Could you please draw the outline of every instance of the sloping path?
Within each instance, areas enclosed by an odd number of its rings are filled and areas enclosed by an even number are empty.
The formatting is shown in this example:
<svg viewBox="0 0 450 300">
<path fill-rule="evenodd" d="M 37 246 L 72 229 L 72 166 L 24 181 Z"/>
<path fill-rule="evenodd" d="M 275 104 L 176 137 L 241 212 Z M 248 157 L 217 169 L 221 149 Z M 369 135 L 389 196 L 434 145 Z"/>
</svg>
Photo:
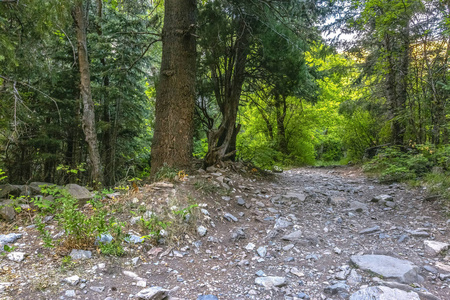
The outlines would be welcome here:
<svg viewBox="0 0 450 300">
<path fill-rule="evenodd" d="M 19 263 L 3 260 L 2 265 L 22 270 L 14 283 L 18 297 L 8 294 L 13 299 L 139 299 L 139 292 L 153 286 L 159 286 L 170 291 L 171 299 L 344 299 L 360 300 L 384 294 L 385 299 L 450 299 L 450 255 L 437 252 L 448 243 L 450 223 L 442 212 L 441 203 L 423 201 L 426 197 L 423 189 L 411 189 L 404 185 L 382 185 L 362 175 L 357 168 L 301 168 L 279 174 L 274 182 L 243 178 L 225 170 L 211 170 L 207 174 L 198 174 L 176 188 L 175 196 L 193 192 L 196 180 L 207 180 L 231 188 L 227 195 L 196 195 L 202 207 L 201 224 L 207 231 L 204 236 L 189 234 L 180 245 L 153 247 L 144 243 L 130 246 L 129 255 L 123 258 L 111 258 L 95 255 L 92 259 L 86 260 L 76 268 L 50 278 L 54 281 L 49 289 L 35 290 L 30 289 L 38 278 L 24 274 L 27 268 L 36 272 L 50 273 L 43 266 L 33 262 L 33 253 L 23 262 Z M 60 279 L 77 275 L 81 281 L 74 284 Z M 34 238 L 30 232 L 26 238 Z"/>
</svg>

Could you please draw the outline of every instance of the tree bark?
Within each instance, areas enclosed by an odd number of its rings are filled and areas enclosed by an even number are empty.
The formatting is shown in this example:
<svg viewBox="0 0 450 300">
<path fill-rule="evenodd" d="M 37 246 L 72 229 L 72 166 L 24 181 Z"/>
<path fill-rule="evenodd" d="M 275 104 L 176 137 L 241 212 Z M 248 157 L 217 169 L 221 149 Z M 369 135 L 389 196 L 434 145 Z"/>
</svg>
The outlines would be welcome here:
<svg viewBox="0 0 450 300">
<path fill-rule="evenodd" d="M 162 61 L 160 73 L 160 81 L 157 90 L 155 114 L 155 129 L 152 147 L 151 173 L 152 177 L 165 164 L 171 167 L 182 168 L 188 167 L 191 161 L 193 145 L 195 93 L 196 65 L 196 39 L 195 35 L 196 21 L 196 0 L 166 0 L 164 22 L 162 37 L 163 48 L 162 53 Z"/>
<path fill-rule="evenodd" d="M 287 155 L 288 153 L 288 143 L 286 138 L 285 121 L 287 110 L 286 96 L 277 95 L 275 97 L 275 103 L 277 119 L 277 142 L 278 150 Z"/>
<path fill-rule="evenodd" d="M 83 1 L 77 1 L 72 11 L 72 15 L 75 25 L 77 40 L 78 57 L 80 77 L 80 92 L 83 104 L 82 126 L 86 141 L 88 145 L 88 152 L 90 161 L 91 173 L 91 178 L 96 186 L 103 184 L 103 178 L 97 138 L 95 118 L 94 103 L 92 99 L 88 53 L 87 47 L 86 28 L 85 11 L 83 5 Z"/>
</svg>

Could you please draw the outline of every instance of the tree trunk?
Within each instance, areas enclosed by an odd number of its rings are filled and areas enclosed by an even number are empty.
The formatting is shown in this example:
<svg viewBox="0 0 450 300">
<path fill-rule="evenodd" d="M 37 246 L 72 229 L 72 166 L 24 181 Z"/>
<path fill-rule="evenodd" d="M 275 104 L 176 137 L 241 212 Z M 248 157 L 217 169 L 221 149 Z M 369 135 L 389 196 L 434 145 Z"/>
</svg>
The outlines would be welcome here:
<svg viewBox="0 0 450 300">
<path fill-rule="evenodd" d="M 277 119 L 277 144 L 278 148 L 282 153 L 287 155 L 288 153 L 288 145 L 287 141 L 286 136 L 285 124 L 284 124 L 287 111 L 286 97 L 278 95 L 276 95 L 275 98 L 275 103 Z"/>
<path fill-rule="evenodd" d="M 164 23 L 162 38 L 163 47 L 159 86 L 157 90 L 155 114 L 155 129 L 152 147 L 152 166 L 151 171 L 153 176 L 165 164 L 171 167 L 183 168 L 190 166 L 193 146 L 195 90 L 196 68 L 196 40 L 195 36 L 196 16 L 196 0 L 166 0 Z"/>
<path fill-rule="evenodd" d="M 244 20 L 241 20 L 235 43 L 233 48 L 230 52 L 231 56 L 227 57 L 224 78 L 218 79 L 221 65 L 215 65 L 212 69 L 212 74 L 214 74 L 215 95 L 218 100 L 222 116 L 222 121 L 217 130 L 210 130 L 208 134 L 208 152 L 205 158 L 205 164 L 209 166 L 221 161 L 228 159 L 234 159 L 236 152 L 236 141 L 237 135 L 240 129 L 240 124 L 236 125 L 237 116 L 241 93 L 245 78 L 245 69 L 249 44 L 249 29 Z"/>
<path fill-rule="evenodd" d="M 86 141 L 88 145 L 88 152 L 90 161 L 91 173 L 91 178 L 93 181 L 95 186 L 103 184 L 103 178 L 99 152 L 95 121 L 95 117 L 94 104 L 92 99 L 90 77 L 89 65 L 87 47 L 86 30 L 85 13 L 82 1 L 77 1 L 73 10 L 72 14 L 75 24 L 77 40 L 78 56 L 80 75 L 80 92 L 83 103 L 83 107 L 82 126 Z"/>
</svg>

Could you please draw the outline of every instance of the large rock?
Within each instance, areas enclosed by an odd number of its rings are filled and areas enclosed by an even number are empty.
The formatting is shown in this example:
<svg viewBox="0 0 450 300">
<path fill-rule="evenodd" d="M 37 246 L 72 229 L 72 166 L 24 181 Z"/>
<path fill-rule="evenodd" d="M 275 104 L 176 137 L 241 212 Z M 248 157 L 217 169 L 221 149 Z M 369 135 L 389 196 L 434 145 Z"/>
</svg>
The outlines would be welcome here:
<svg viewBox="0 0 450 300">
<path fill-rule="evenodd" d="M 86 188 L 78 185 L 76 184 L 67 184 L 65 187 L 65 188 L 69 193 L 69 194 L 80 202 L 82 202 L 80 203 L 86 202 L 92 198 L 93 196 L 91 192 Z"/>
<path fill-rule="evenodd" d="M 255 284 L 262 286 L 266 288 L 279 287 L 286 285 L 286 278 L 284 277 L 270 276 L 266 276 L 268 277 L 259 277 L 255 279 Z"/>
<path fill-rule="evenodd" d="M 409 300 L 421 300 L 418 294 L 414 292 L 407 292 L 402 290 L 389 288 L 384 286 L 373 286 L 358 291 L 354 293 L 350 296 L 350 300 Z"/>
<path fill-rule="evenodd" d="M 151 300 L 162 300 L 167 298 L 168 296 L 169 290 L 164 289 L 161 287 L 150 287 L 152 288 L 147 288 L 142 290 L 137 294 L 134 296 L 138 299 Z"/>
<path fill-rule="evenodd" d="M 25 190 L 25 186 L 21 185 L 17 185 L 5 184 L 4 185 L 0 185 L 0 199 L 3 198 L 10 198 L 11 196 L 16 197 L 18 197 L 22 195 L 22 194 Z"/>
<path fill-rule="evenodd" d="M 31 195 L 37 195 L 41 194 L 41 186 L 54 186 L 56 185 L 52 183 L 42 182 L 31 182 L 28 186 L 29 190 Z"/>
<path fill-rule="evenodd" d="M 0 207 L 0 217 L 3 219 L 7 221 L 11 221 L 15 219 L 16 213 L 14 207 L 11 205 L 4 205 Z"/>
<path fill-rule="evenodd" d="M 437 255 L 444 251 L 448 250 L 450 246 L 448 243 L 446 243 L 435 241 L 430 240 L 426 240 L 424 241 L 425 247 L 425 251 L 429 254 L 433 255 Z"/>
<path fill-rule="evenodd" d="M 399 282 L 408 284 L 415 283 L 419 283 L 423 281 L 423 279 L 419 274 L 419 267 L 408 261 L 399 259 L 393 257 L 382 255 L 357 255 L 351 257 L 351 261 L 361 269 L 363 270 L 372 272 L 381 276 L 387 279 L 392 279 Z"/>
</svg>

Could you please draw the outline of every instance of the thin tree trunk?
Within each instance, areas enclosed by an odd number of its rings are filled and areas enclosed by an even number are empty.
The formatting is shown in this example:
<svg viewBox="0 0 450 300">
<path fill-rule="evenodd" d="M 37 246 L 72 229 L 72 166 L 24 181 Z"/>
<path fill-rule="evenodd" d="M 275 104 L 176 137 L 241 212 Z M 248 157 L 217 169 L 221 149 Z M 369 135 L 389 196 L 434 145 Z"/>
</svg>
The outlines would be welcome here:
<svg viewBox="0 0 450 300">
<path fill-rule="evenodd" d="M 88 145 L 88 152 L 90 161 L 91 173 L 91 178 L 96 186 L 103 184 L 103 178 L 100 158 L 98 146 L 98 142 L 96 130 L 95 119 L 94 104 L 92 99 L 89 66 L 87 46 L 85 14 L 82 1 L 77 1 L 73 10 L 72 15 L 75 23 L 77 39 L 78 56 L 80 75 L 80 92 L 83 103 L 83 107 L 82 126 L 86 141 Z"/>
<path fill-rule="evenodd" d="M 233 51 L 229 51 L 233 54 L 227 60 L 228 64 L 225 68 L 225 77 L 222 81 L 219 75 L 214 78 L 216 97 L 218 100 L 222 115 L 222 121 L 217 130 L 210 130 L 208 134 L 208 152 L 205 158 L 205 164 L 209 166 L 221 161 L 228 159 L 234 160 L 236 149 L 236 141 L 237 135 L 240 129 L 240 125 L 236 123 L 241 93 L 245 78 L 245 69 L 249 44 L 249 30 L 244 20 L 241 20 L 239 29 Z M 220 72 L 221 67 L 216 65 L 217 72 L 212 72 L 213 74 Z"/>
<path fill-rule="evenodd" d="M 171 167 L 184 168 L 189 166 L 191 161 L 193 145 L 195 96 L 196 62 L 196 40 L 195 36 L 196 16 L 196 0 L 166 0 L 164 23 L 162 38 L 163 47 L 162 52 L 162 60 L 159 85 L 157 90 L 155 114 L 155 129 L 152 147 L 152 177 L 165 164 Z"/>
<path fill-rule="evenodd" d="M 285 123 L 285 119 L 287 111 L 286 97 L 278 95 L 276 95 L 275 99 L 275 103 L 277 119 L 277 144 L 279 151 L 280 151 L 284 154 L 288 154 L 288 145 L 286 137 Z"/>
</svg>

